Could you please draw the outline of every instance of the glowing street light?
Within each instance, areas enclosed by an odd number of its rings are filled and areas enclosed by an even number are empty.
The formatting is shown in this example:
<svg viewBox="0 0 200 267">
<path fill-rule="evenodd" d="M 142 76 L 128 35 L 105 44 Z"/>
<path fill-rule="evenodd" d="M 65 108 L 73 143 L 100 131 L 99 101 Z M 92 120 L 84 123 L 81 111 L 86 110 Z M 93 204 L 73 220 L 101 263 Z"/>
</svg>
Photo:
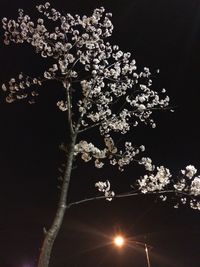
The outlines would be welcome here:
<svg viewBox="0 0 200 267">
<path fill-rule="evenodd" d="M 126 241 L 122 235 L 118 235 L 113 238 L 113 242 L 115 246 L 120 248 L 124 246 L 126 242 L 130 247 L 130 243 L 141 245 L 144 247 L 146 257 L 147 265 L 149 267 L 151 267 L 149 255 L 149 248 L 147 244 L 142 242 L 130 240 L 127 240 L 127 242 L 124 241 Z"/>
<path fill-rule="evenodd" d="M 114 238 L 114 244 L 118 247 L 122 247 L 123 246 L 125 241 L 123 237 L 124 236 L 118 235 L 115 237 Z"/>
</svg>

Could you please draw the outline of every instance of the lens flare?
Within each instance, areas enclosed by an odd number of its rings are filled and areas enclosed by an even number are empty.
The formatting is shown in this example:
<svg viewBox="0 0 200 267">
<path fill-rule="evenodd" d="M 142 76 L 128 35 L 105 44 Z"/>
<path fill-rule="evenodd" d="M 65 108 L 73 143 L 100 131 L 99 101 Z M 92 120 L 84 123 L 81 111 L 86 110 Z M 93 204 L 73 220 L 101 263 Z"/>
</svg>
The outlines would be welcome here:
<svg viewBox="0 0 200 267">
<path fill-rule="evenodd" d="M 118 247 L 122 247 L 124 244 L 124 238 L 120 235 L 119 235 L 115 237 L 114 240 L 114 244 Z"/>
</svg>

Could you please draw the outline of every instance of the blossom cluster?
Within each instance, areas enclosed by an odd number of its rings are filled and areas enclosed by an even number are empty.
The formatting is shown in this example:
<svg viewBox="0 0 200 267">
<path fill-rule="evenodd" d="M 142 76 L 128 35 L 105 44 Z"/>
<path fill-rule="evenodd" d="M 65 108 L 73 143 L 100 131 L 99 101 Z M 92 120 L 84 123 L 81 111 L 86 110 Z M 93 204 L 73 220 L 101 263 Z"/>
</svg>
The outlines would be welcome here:
<svg viewBox="0 0 200 267">
<path fill-rule="evenodd" d="M 167 96 L 162 97 L 155 91 L 151 88 L 150 78 L 151 74 L 148 68 L 143 68 L 146 70 L 139 74 L 133 73 L 133 69 L 130 67 L 132 62 L 129 61 L 125 56 L 125 59 L 123 58 L 118 62 L 113 63 L 105 67 L 103 72 L 99 72 L 99 66 L 94 66 L 98 70 L 98 74 L 88 80 L 82 80 L 81 85 L 83 94 L 87 99 L 87 106 L 81 98 L 78 104 L 81 109 L 78 110 L 86 112 L 84 120 L 89 126 L 95 123 L 99 124 L 100 134 L 105 135 L 109 134 L 112 132 L 118 132 L 125 135 L 132 127 L 137 126 L 139 122 L 149 123 L 153 128 L 157 127 L 152 117 L 153 110 L 166 108 L 169 104 L 169 97 Z M 122 71 L 124 64 L 127 65 L 127 60 L 129 63 L 129 72 L 125 74 Z M 116 79 L 117 73 L 113 71 L 107 76 L 105 69 L 110 71 L 112 68 L 117 69 L 119 73 Z M 161 94 L 166 93 L 163 90 Z"/>
<path fill-rule="evenodd" d="M 152 163 L 152 159 L 148 157 L 143 157 L 139 162 L 139 164 L 143 165 L 146 171 L 150 171 L 150 172 L 154 170 L 155 168 L 155 167 Z"/>
<path fill-rule="evenodd" d="M 95 182 L 95 187 L 97 187 L 98 191 L 103 192 L 106 198 L 106 200 L 111 201 L 115 195 L 114 191 L 111 191 L 110 188 L 110 183 L 107 179 L 105 182 L 100 181 L 96 183 Z"/>
<path fill-rule="evenodd" d="M 115 144 L 113 139 L 109 136 L 108 136 L 104 138 L 104 143 L 105 147 L 102 149 L 97 148 L 95 145 L 86 141 L 81 140 L 80 142 L 75 145 L 74 152 L 75 157 L 79 154 L 80 154 L 82 159 L 86 162 L 90 161 L 90 160 L 94 159 L 95 167 L 100 168 L 104 167 L 104 162 L 107 158 L 108 159 L 111 165 L 117 165 L 119 170 L 122 171 L 124 170 L 124 166 L 129 165 L 136 157 L 139 153 L 144 151 L 145 147 L 144 146 L 140 146 L 139 148 L 134 147 L 131 142 L 125 142 L 124 149 L 118 151 L 118 149 Z"/>
<path fill-rule="evenodd" d="M 139 189 L 142 193 L 146 193 L 150 192 L 159 191 L 163 190 L 170 182 L 171 173 L 170 173 L 169 169 L 168 169 L 163 166 L 159 166 L 161 167 L 156 167 L 156 173 L 152 172 L 148 175 L 147 174 L 142 177 L 138 180 L 139 188 Z"/>
<path fill-rule="evenodd" d="M 171 185 L 176 192 L 189 196 L 191 208 L 200 209 L 200 202 L 198 198 L 200 194 L 200 176 L 196 176 L 197 171 L 194 166 L 190 165 L 180 172 L 180 176 L 173 183 L 169 169 L 162 166 L 156 168 L 149 157 L 137 158 L 138 154 L 145 150 L 144 146 L 136 146 L 126 140 L 123 150 L 114 140 L 114 136 L 123 135 L 141 123 L 149 124 L 153 128 L 157 127 L 152 115 L 155 109 L 165 109 L 169 107 L 169 99 L 165 89 L 157 90 L 153 89 L 152 74 L 149 68 L 145 67 L 141 70 L 137 69 L 136 61 L 129 52 L 123 52 L 118 45 L 109 43 L 107 39 L 112 35 L 113 27 L 111 20 L 112 14 L 106 13 L 104 7 L 96 8 L 90 16 L 84 16 L 65 14 L 50 6 L 50 2 L 36 6 L 40 16 L 35 22 L 19 8 L 17 20 L 4 18 L 2 20 L 4 32 L 4 42 L 7 46 L 12 42 L 18 44 L 25 43 L 33 47 L 36 52 L 51 63 L 38 78 L 32 78 L 21 73 L 17 78 L 11 78 L 7 84 L 3 84 L 2 88 L 6 96 L 6 102 L 11 103 L 17 100 L 26 99 L 31 105 L 40 91 L 38 89 L 45 81 L 54 80 L 61 83 L 62 97 L 56 104 L 61 111 L 67 112 L 69 123 L 78 134 L 97 126 L 103 141 L 103 148 L 99 148 L 92 143 L 82 139 L 75 145 L 74 156 L 80 155 L 83 161 L 87 162 L 93 159 L 97 168 L 103 168 L 106 158 L 111 165 L 117 165 L 122 172 L 125 166 L 136 160 L 139 164 L 143 165 L 147 173 L 138 180 L 139 189 L 142 193 L 159 192 Z M 110 190 L 110 183 L 108 181 L 95 183 L 98 190 L 104 193 L 108 200 L 112 199 L 114 192 Z M 184 205 L 187 201 L 187 197 L 181 197 L 181 201 Z M 49 27 L 48 21 L 52 23 L 53 27 Z M 163 200 L 167 197 L 163 196 Z"/>
<path fill-rule="evenodd" d="M 176 195 L 176 199 L 172 195 L 172 200 L 175 201 L 174 208 L 178 208 L 182 203 L 183 205 L 187 204 L 193 209 L 200 210 L 200 176 L 195 176 L 198 170 L 192 165 L 188 165 L 185 169 L 180 171 L 180 175 L 176 179 L 172 179 L 172 175 L 169 169 L 163 166 L 156 167 L 152 164 L 152 160 L 149 158 L 142 158 L 141 163 L 145 168 L 148 173 L 136 180 L 137 185 L 136 189 L 137 190 L 133 192 L 135 196 L 135 192 L 140 193 L 146 194 L 157 193 L 162 201 L 166 201 L 172 193 Z M 99 182 L 94 185 L 98 188 L 98 190 L 105 193 L 106 190 L 110 192 L 110 183 L 108 180 L 105 182 Z M 112 191 L 113 196 L 117 194 Z M 109 199 L 112 200 L 112 198 Z"/>
<path fill-rule="evenodd" d="M 162 166 L 155 168 L 150 158 L 142 158 L 141 163 L 149 173 L 144 175 L 144 176 L 137 180 L 139 186 L 139 190 L 143 193 L 160 192 L 161 194 L 163 190 L 166 190 L 166 193 L 170 191 L 176 193 L 180 200 L 180 203 L 177 203 L 176 203 L 175 207 L 178 207 L 181 202 L 183 204 L 188 203 L 191 208 L 200 210 L 200 176 L 196 176 L 197 170 L 193 165 L 188 165 L 185 169 L 180 171 L 180 173 L 176 179 L 170 179 L 172 175 L 168 169 Z M 167 195 L 161 195 L 161 198 L 163 201 L 167 199 Z"/>
<path fill-rule="evenodd" d="M 60 81 L 73 79 L 77 77 L 77 71 L 74 67 L 78 61 L 86 70 L 96 56 L 94 46 L 99 48 L 104 39 L 110 36 L 112 32 L 113 26 L 110 20 L 111 14 L 105 12 L 104 8 L 95 9 L 91 17 L 85 16 L 81 17 L 78 15 L 73 16 L 69 14 L 63 15 L 55 9 L 51 7 L 48 2 L 43 5 L 37 6 L 38 11 L 47 19 L 52 20 L 57 23 L 53 32 L 49 31 L 44 19 L 39 17 L 35 23 L 29 15 L 25 15 L 23 10 L 19 8 L 19 14 L 17 20 L 3 18 L 2 20 L 4 32 L 4 42 L 7 46 L 12 42 L 19 44 L 23 43 L 27 43 L 36 49 L 34 50 L 44 58 L 53 58 L 54 64 L 49 69 L 45 71 L 43 75 L 45 79 L 43 80 L 55 79 Z M 12 102 L 18 98 L 14 98 L 15 95 L 11 95 L 8 99 L 12 98 Z M 15 88 L 20 88 L 19 84 L 15 83 Z M 64 103 L 67 100 L 63 99 Z"/>
<path fill-rule="evenodd" d="M 187 166 L 186 166 L 185 170 L 181 170 L 181 173 L 178 178 L 175 184 L 174 183 L 174 188 L 180 193 L 182 193 L 186 196 L 181 198 L 181 203 L 184 204 L 189 203 L 189 204 L 191 208 L 200 210 L 200 176 L 196 176 L 197 170 L 193 165 L 189 165 Z"/>
<path fill-rule="evenodd" d="M 30 76 L 26 76 L 22 73 L 20 73 L 17 78 L 11 78 L 8 84 L 4 84 L 2 85 L 2 89 L 6 94 L 6 101 L 7 103 L 11 103 L 15 101 L 16 100 L 27 99 L 30 104 L 31 104 L 35 103 L 35 99 L 38 95 L 38 93 L 35 89 L 35 87 L 39 85 L 39 86 L 42 85 L 43 80 L 39 78 L 31 78 Z"/>
<path fill-rule="evenodd" d="M 79 143 L 75 145 L 74 152 L 75 157 L 76 155 L 81 154 L 81 158 L 86 162 L 90 161 L 93 157 L 95 160 L 95 165 L 98 169 L 99 168 L 103 167 L 104 164 L 101 161 L 101 160 L 106 158 L 107 150 L 108 149 L 105 149 L 101 150 L 92 144 L 91 142 L 89 143 L 86 141 L 80 141 Z"/>
<path fill-rule="evenodd" d="M 98 126 L 99 132 L 104 142 L 104 147 L 100 149 L 90 142 L 82 140 L 75 147 L 75 155 L 80 154 L 82 159 L 86 162 L 93 159 L 97 168 L 103 167 L 106 157 L 112 165 L 117 165 L 122 172 L 124 167 L 134 161 L 139 153 L 144 150 L 144 146 L 136 146 L 129 142 L 125 142 L 123 150 L 116 144 L 111 136 L 112 133 L 125 134 L 138 125 L 139 122 L 149 123 L 153 127 L 155 127 L 155 122 L 151 116 L 154 109 L 166 108 L 169 104 L 169 97 L 165 95 L 165 89 L 159 93 L 152 88 L 152 75 L 149 68 L 145 67 L 142 71 L 138 71 L 135 59 L 133 59 L 130 52 L 123 52 L 118 45 L 112 44 L 106 40 L 112 35 L 113 27 L 111 20 L 112 13 L 105 13 L 105 9 L 101 7 L 94 10 L 91 16 L 83 16 L 67 14 L 63 14 L 54 8 L 47 2 L 36 7 L 41 16 L 35 22 L 20 8 L 17 20 L 2 19 L 5 39 L 5 44 L 16 43 L 26 43 L 30 45 L 44 58 L 51 58 L 53 61 L 52 65 L 45 70 L 43 74 L 43 78 L 35 78 L 30 81 L 25 78 L 22 74 L 19 80 L 12 78 L 8 85 L 3 85 L 3 89 L 8 93 L 6 100 L 10 103 L 18 99 L 26 98 L 28 95 L 24 87 L 29 87 L 36 84 L 34 91 L 29 90 L 30 94 L 34 96 L 38 94 L 38 87 L 44 82 L 48 80 L 55 80 L 61 83 L 64 91 L 63 98 L 58 100 L 56 104 L 59 109 L 64 112 L 68 112 L 72 127 L 82 131 L 94 126 Z M 54 30 L 50 31 L 46 20 L 56 24 Z"/>
<path fill-rule="evenodd" d="M 17 20 L 2 18 L 5 40 L 5 44 L 16 43 L 27 43 L 33 47 L 43 58 L 52 58 L 54 62 L 43 74 L 43 82 L 49 80 L 56 80 L 63 84 L 67 81 L 72 87 L 75 82 L 77 87 L 81 87 L 78 94 L 76 89 L 74 94 L 71 93 L 72 98 L 79 96 L 78 101 L 71 101 L 72 114 L 77 114 L 76 104 L 78 103 L 80 115 L 84 112 L 81 123 L 83 128 L 99 122 L 99 130 L 102 135 L 106 135 L 112 132 L 118 132 L 124 134 L 130 130 L 132 125 L 137 126 L 139 121 L 146 123 L 150 123 L 151 127 L 155 127 L 155 123 L 151 116 L 154 109 L 166 108 L 169 104 L 169 97 L 164 95 L 166 90 L 162 90 L 160 94 L 151 88 L 152 84 L 151 74 L 150 69 L 146 67 L 138 73 L 135 59 L 130 58 L 132 57 L 131 52 L 123 52 L 118 45 L 112 45 L 106 39 L 112 35 L 113 27 L 111 20 L 112 13 L 105 13 L 105 9 L 101 7 L 94 10 L 91 16 L 83 16 L 67 14 L 63 14 L 54 8 L 48 2 L 44 4 L 36 7 L 41 16 L 34 22 L 29 15 L 24 14 L 23 10 L 19 8 L 19 14 Z M 8 103 L 12 102 L 17 99 L 26 98 L 26 94 L 21 91 L 22 82 L 13 78 L 15 81 L 14 87 L 9 85 L 3 85 L 4 89 L 8 89 Z M 57 105 L 61 111 L 68 112 L 66 94 L 62 99 L 60 99 Z M 54 30 L 50 31 L 46 20 L 56 24 Z M 37 86 L 41 85 L 41 79 L 33 79 Z M 26 84 L 26 80 L 24 84 L 28 87 L 34 83 Z"/>
</svg>

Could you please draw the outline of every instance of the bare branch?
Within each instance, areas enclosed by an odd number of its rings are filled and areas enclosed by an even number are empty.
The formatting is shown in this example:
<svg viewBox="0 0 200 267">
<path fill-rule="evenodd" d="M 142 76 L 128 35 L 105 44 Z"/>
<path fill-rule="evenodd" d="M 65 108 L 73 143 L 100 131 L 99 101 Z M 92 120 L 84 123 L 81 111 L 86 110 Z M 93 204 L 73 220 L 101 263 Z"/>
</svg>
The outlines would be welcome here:
<svg viewBox="0 0 200 267">
<path fill-rule="evenodd" d="M 95 124 L 94 124 L 84 128 L 84 129 L 79 130 L 78 133 L 81 133 L 96 127 L 100 125 L 101 125 L 102 122 L 100 122 Z"/>
</svg>

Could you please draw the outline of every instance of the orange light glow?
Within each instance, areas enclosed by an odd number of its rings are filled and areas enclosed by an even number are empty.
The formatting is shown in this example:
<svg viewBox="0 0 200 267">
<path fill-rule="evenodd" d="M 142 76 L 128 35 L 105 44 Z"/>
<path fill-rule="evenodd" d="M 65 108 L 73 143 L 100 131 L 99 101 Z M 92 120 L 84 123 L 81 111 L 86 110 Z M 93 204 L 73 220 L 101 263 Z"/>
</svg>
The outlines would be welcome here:
<svg viewBox="0 0 200 267">
<path fill-rule="evenodd" d="M 115 237 L 114 240 L 114 244 L 118 247 L 122 247 L 124 244 L 124 238 L 120 235 L 119 235 Z"/>
</svg>

